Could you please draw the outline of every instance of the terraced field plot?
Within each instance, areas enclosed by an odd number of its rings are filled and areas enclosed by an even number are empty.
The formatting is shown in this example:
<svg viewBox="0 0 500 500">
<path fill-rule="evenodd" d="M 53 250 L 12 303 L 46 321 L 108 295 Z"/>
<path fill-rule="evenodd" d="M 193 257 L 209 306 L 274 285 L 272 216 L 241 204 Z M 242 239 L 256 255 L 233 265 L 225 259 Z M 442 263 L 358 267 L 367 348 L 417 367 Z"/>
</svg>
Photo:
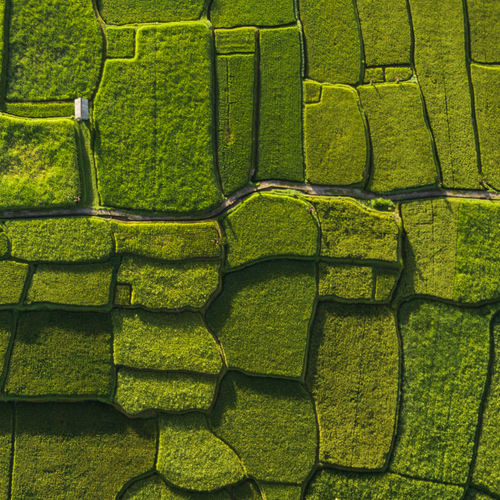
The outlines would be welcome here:
<svg viewBox="0 0 500 500">
<path fill-rule="evenodd" d="M 0 2 L 0 417 L 0 500 L 52 499 L 125 500 L 477 500 L 500 499 L 500 425 L 498 348 L 500 340 L 500 125 L 500 9 L 494 0 L 459 0 L 211 0 L 5 0 Z M 74 99 L 86 99 L 90 115 L 75 119 Z"/>
</svg>

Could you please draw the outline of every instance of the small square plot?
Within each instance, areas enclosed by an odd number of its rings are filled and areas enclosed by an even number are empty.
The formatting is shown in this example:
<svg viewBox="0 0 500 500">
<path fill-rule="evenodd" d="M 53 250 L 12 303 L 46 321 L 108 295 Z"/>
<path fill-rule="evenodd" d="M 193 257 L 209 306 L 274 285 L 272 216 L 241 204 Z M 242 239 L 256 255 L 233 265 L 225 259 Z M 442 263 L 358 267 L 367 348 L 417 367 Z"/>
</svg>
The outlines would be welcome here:
<svg viewBox="0 0 500 500">
<path fill-rule="evenodd" d="M 135 55 L 135 38 L 136 30 L 132 27 L 109 27 L 106 29 L 107 47 L 107 58 L 133 58 Z"/>
<path fill-rule="evenodd" d="M 117 283 L 115 289 L 114 304 L 120 306 L 127 306 L 131 304 L 131 286 L 127 284 L 121 284 Z"/>
</svg>

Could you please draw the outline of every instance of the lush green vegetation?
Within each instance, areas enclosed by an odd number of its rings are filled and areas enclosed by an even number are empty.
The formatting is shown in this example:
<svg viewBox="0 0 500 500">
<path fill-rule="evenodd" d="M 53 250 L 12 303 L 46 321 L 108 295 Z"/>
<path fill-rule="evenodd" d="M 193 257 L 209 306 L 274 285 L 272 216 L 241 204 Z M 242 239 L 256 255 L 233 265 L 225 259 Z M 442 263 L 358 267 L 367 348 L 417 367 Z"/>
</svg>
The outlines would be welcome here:
<svg viewBox="0 0 500 500">
<path fill-rule="evenodd" d="M 81 265 L 65 265 L 41 264 L 37 267 L 29 288 L 26 299 L 26 304 L 47 303 L 80 306 L 104 306 L 111 302 L 112 295 L 111 283 L 113 276 L 114 267 L 112 263 Z"/>
<path fill-rule="evenodd" d="M 394 314 L 383 307 L 339 304 L 324 302 L 319 304 L 311 336 L 311 345 L 308 362 L 307 385 L 312 395 L 319 423 L 319 460 L 336 466 L 360 469 L 380 469 L 384 467 L 389 456 L 395 427 L 399 385 L 399 348 Z"/>
<path fill-rule="evenodd" d="M 132 368 L 168 371 L 173 370 L 188 370 L 194 372 L 209 374 L 218 374 L 222 368 L 221 356 L 214 339 L 204 324 L 201 314 L 192 312 L 172 313 L 149 312 L 141 309 L 115 309 L 112 314 L 114 338 L 114 364 L 127 366 Z"/>
<path fill-rule="evenodd" d="M 127 368 L 120 368 L 117 373 L 117 387 L 114 401 L 128 414 L 136 414 L 152 409 L 173 412 L 192 410 L 209 411 L 214 399 L 217 382 L 216 378 L 191 373 L 146 371 L 134 370 Z"/>
<path fill-rule="evenodd" d="M 434 137 L 444 186 L 457 189 L 479 189 L 479 174 L 475 132 L 472 117 L 473 113 L 468 70 L 467 66 L 466 39 L 463 2 L 459 0 L 444 0 L 438 3 L 433 0 L 408 0 L 413 22 L 415 50 L 414 59 L 416 71 L 428 112 L 430 124 Z"/>
<path fill-rule="evenodd" d="M 175 262 L 161 262 L 130 256 L 125 256 L 119 269 L 118 276 L 118 282 L 132 285 L 131 304 L 144 306 L 153 309 L 163 308 L 168 309 L 178 309 L 188 306 L 196 308 L 202 308 L 216 291 L 219 285 L 219 262 L 203 261 Z"/>
<path fill-rule="evenodd" d="M 0 495 L 4 498 L 9 498 L 11 486 L 10 484 L 11 460 L 13 429 L 13 406 L 8 403 L 0 403 Z"/>
<path fill-rule="evenodd" d="M 21 300 L 29 270 L 29 266 L 28 265 L 12 261 L 2 260 L 0 263 L 0 281 L 1 285 L 0 290 L 0 305 L 11 304 L 18 304 Z"/>
<path fill-rule="evenodd" d="M 407 66 L 402 67 L 389 67 L 385 68 L 384 72 L 385 76 L 385 82 L 396 82 L 408 80 L 412 79 L 413 73 L 412 68 Z"/>
<path fill-rule="evenodd" d="M 224 192 L 228 196 L 249 183 L 252 169 L 254 164 L 254 102 L 255 80 L 255 54 L 240 53 L 229 55 L 217 55 L 218 125 L 217 135 L 218 143 L 218 164 Z M 238 49 L 238 47 L 228 47 L 229 42 L 225 42 L 229 37 L 223 37 L 225 44 L 224 50 Z M 236 33 L 238 40 L 241 36 L 240 33 Z M 218 51 L 221 44 L 218 43 L 217 47 Z M 255 38 L 255 32 L 251 35 Z"/>
<path fill-rule="evenodd" d="M 107 39 L 106 54 L 106 58 L 133 58 L 135 55 L 135 45 L 136 29 L 133 27 L 115 27 L 111 26 L 106 28 L 106 41 Z"/>
<path fill-rule="evenodd" d="M 107 24 L 126 24 L 137 23 L 160 22 L 187 21 L 199 19 L 205 11 L 206 0 L 177 0 L 173 2 L 170 0 L 142 0 L 138 2 L 134 0 L 97 0 L 97 4 L 100 14 Z"/>
<path fill-rule="evenodd" d="M 236 500 L 262 500 L 262 497 L 259 488 L 255 482 L 251 480 L 248 480 L 241 484 L 236 486 L 232 490 L 233 495 Z"/>
<path fill-rule="evenodd" d="M 73 207 L 81 193 L 74 123 L 68 120 L 32 120 L 16 118 L 0 114 L 0 210 L 11 209 Z"/>
<path fill-rule="evenodd" d="M 403 498 L 407 500 L 460 500 L 464 494 L 464 489 L 458 486 L 441 484 L 412 479 L 393 474 L 373 474 L 346 472 L 331 470 L 322 470 L 316 474 L 311 483 L 305 497 L 306 500 L 336 500 L 340 499 L 357 500 L 398 500 Z"/>
<path fill-rule="evenodd" d="M 70 118 L 74 116 L 74 103 L 58 102 L 49 103 L 43 102 L 32 103 L 18 102 L 9 102 L 5 103 L 5 113 L 20 117 L 37 118 L 65 117 Z"/>
<path fill-rule="evenodd" d="M 302 496 L 302 490 L 301 486 L 291 485 L 287 485 L 268 483 L 261 483 L 260 484 L 265 496 L 266 500 L 301 500 Z"/>
<path fill-rule="evenodd" d="M 281 195 L 263 194 L 255 194 L 246 200 L 222 219 L 222 223 L 228 244 L 227 257 L 227 264 L 228 268 L 234 268 L 260 260 L 281 257 L 293 256 L 307 258 L 315 258 L 318 252 L 319 229 L 317 220 L 312 213 L 314 209 L 310 204 L 303 200 Z"/>
<path fill-rule="evenodd" d="M 9 239 L 6 233 L 3 231 L 1 225 L 0 228 L 0 259 L 4 258 L 10 255 L 10 250 Z"/>
<path fill-rule="evenodd" d="M 473 61 L 483 63 L 500 63 L 500 4 L 494 0 L 485 0 L 481 1 L 473 0 L 467 0 L 467 4 L 471 57 Z"/>
<path fill-rule="evenodd" d="M 327 0 L 299 0 L 300 18 L 303 25 L 306 51 L 307 51 L 306 74 L 308 78 L 322 82 L 349 84 L 356 84 L 361 79 L 362 65 L 362 45 L 354 0 L 338 0 L 334 2 Z"/>
<path fill-rule="evenodd" d="M 109 224 L 106 220 L 97 218 L 77 217 L 66 218 L 22 219 L 5 221 L 6 231 L 11 241 L 12 251 L 12 257 L 30 262 L 96 262 L 106 260 L 112 255 L 113 249 L 112 235 Z"/>
<path fill-rule="evenodd" d="M 416 294 L 430 295 L 446 299 L 452 299 L 454 295 L 455 267 L 458 226 L 458 216 L 460 201 L 451 199 L 431 199 L 401 204 L 401 211 L 405 231 L 404 258 L 404 265 L 401 281 L 397 293 L 398 300 Z"/>
<path fill-rule="evenodd" d="M 128 488 L 123 497 L 123 500 L 212 500 L 230 500 L 230 496 L 226 491 L 222 491 L 214 493 L 203 493 L 189 492 L 174 488 L 166 483 L 159 475 L 155 474 L 144 479 L 138 481 Z"/>
<path fill-rule="evenodd" d="M 311 184 L 330 185 L 348 185 L 361 183 L 365 178 L 368 156 L 366 130 L 364 116 L 358 94 L 355 90 L 347 86 L 339 86 L 325 85 L 319 89 L 320 93 L 317 100 L 312 95 L 305 99 L 312 99 L 312 104 L 306 104 L 304 134 L 306 166 L 306 177 Z M 307 84 L 306 91 L 313 92 L 312 87 L 316 93 L 318 89 Z"/>
<path fill-rule="evenodd" d="M 217 224 L 213 222 L 187 223 L 122 223 L 113 221 L 111 225 L 115 239 L 116 252 L 137 255 L 156 259 L 173 260 L 184 260 L 198 258 L 206 258 L 217 257 L 221 255 L 221 249 L 219 243 L 220 237 Z"/>
<path fill-rule="evenodd" d="M 215 207 L 221 200 L 221 193 L 214 162 L 212 128 L 212 40 L 210 28 L 204 21 L 139 27 L 137 34 L 137 58 L 130 60 L 107 60 L 104 69 L 103 78 L 95 100 L 94 117 L 98 125 L 98 139 L 95 145 L 99 190 L 102 203 L 107 206 L 174 213 L 203 213 Z"/>
<path fill-rule="evenodd" d="M 159 427 L 160 435 L 157 468 L 170 484 L 183 488 L 199 491 L 211 491 L 238 482 L 245 477 L 245 472 L 235 452 L 225 443 L 214 435 L 208 427 L 206 417 L 203 413 L 193 412 L 185 415 L 160 415 L 159 420 Z"/>
<path fill-rule="evenodd" d="M 12 479 L 12 499 L 43 498 L 59 499 L 68 498 L 114 500 L 125 484 L 136 476 L 154 468 L 157 435 L 155 420 L 129 419 L 111 407 L 100 403 L 86 402 L 69 404 L 55 403 L 36 404 L 22 403 L 15 406 L 16 429 Z"/>
<path fill-rule="evenodd" d="M 433 153 L 432 138 L 426 124 L 418 85 L 411 83 L 376 85 L 362 86 L 358 88 L 367 118 L 372 144 L 372 170 L 368 189 L 377 192 L 387 192 L 436 184 L 437 174 Z"/>
<path fill-rule="evenodd" d="M 299 382 L 268 378 L 250 377 L 240 373 L 230 371 L 221 382 L 220 394 L 209 420 L 214 432 L 233 448 L 240 458 L 249 476 L 261 481 L 282 482 L 299 484 L 306 479 L 315 463 L 317 442 L 316 435 L 316 419 L 309 395 Z"/>
<path fill-rule="evenodd" d="M 310 198 L 311 203 L 315 206 L 321 226 L 321 256 L 326 257 L 354 260 L 381 260 L 395 263 L 399 261 L 399 242 L 400 228 L 397 218 L 392 214 L 387 214 L 365 208 L 353 200 L 345 199 L 331 199 L 323 197 L 319 198 Z"/>
<path fill-rule="evenodd" d="M 249 2 L 244 0 L 214 0 L 211 5 L 210 14 L 210 21 L 217 27 L 230 27 L 254 25 L 257 26 L 269 26 L 289 24 L 295 21 L 294 3 L 293 0 L 276 0 L 271 4 L 265 0 L 257 0 L 253 2 Z"/>
<path fill-rule="evenodd" d="M 14 324 L 14 320 L 13 315 L 11 311 L 0 311 L 0 370 L 4 371 L 3 370 L 6 365 L 8 361 L 7 357 L 7 353 L 10 342 L 13 332 Z M 0 447 L 1 450 L 1 444 Z M 1 464 L 1 458 L 0 461 Z"/>
<path fill-rule="evenodd" d="M 500 494 L 500 435 L 498 431 L 500 424 L 500 355 L 500 324 L 498 315 L 494 320 L 492 325 L 493 347 L 493 362 L 491 366 L 489 387 L 485 401 L 477 449 L 477 454 L 474 466 L 472 478 L 472 483 L 497 495 Z M 476 498 L 482 500 L 482 497 L 471 496 L 472 499 Z"/>
<path fill-rule="evenodd" d="M 487 184 L 497 189 L 500 188 L 500 175 L 499 171 L 500 159 L 500 155 L 496 146 L 500 138 L 500 106 L 499 102 L 500 68 L 497 66 L 490 66 L 473 64 L 471 67 L 471 73 L 474 91 L 474 98 L 478 135 L 480 143 L 481 163 L 481 172 Z M 471 2 L 475 4 L 479 2 Z"/>
<path fill-rule="evenodd" d="M 302 147 L 302 83 L 301 42 L 299 29 L 295 27 L 277 29 L 267 29 L 259 31 L 260 41 L 259 119 L 258 128 L 258 163 L 256 180 L 279 179 L 302 182 L 304 178 L 304 163 Z M 252 5 L 246 1 L 245 5 Z"/>
<path fill-rule="evenodd" d="M 237 53 L 255 53 L 258 30 L 254 27 L 241 27 L 243 28 L 229 29 L 219 29 L 215 31 L 215 41 L 216 51 L 218 55 Z M 253 93 L 250 99 L 253 100 Z"/>
<path fill-rule="evenodd" d="M 412 39 L 406 0 L 386 0 L 382 2 L 375 2 L 371 0 L 360 0 L 356 1 L 364 46 L 365 63 L 367 66 L 392 65 L 410 63 Z"/>
<path fill-rule="evenodd" d="M 437 302 L 417 300 L 404 303 L 400 308 L 398 317 L 404 355 L 404 368 L 402 380 L 402 396 L 396 442 L 390 467 L 391 471 L 423 479 L 458 484 L 466 483 L 474 453 L 474 441 L 478 424 L 480 407 L 486 383 L 490 346 L 489 323 L 491 312 L 490 308 L 464 309 Z"/>
<path fill-rule="evenodd" d="M 298 378 L 302 375 L 308 337 L 310 319 L 314 309 L 316 294 L 316 276 L 314 263 L 284 260 L 261 263 L 227 275 L 224 280 L 222 295 L 215 301 L 208 311 L 207 318 L 209 324 L 221 344 L 229 368 L 238 369 L 262 375 L 274 375 Z"/>
<path fill-rule="evenodd" d="M 318 287 L 319 295 L 325 297 L 336 297 L 341 299 L 360 300 L 368 300 L 372 298 L 373 292 L 373 271 L 371 267 L 357 266 L 327 262 L 319 262 L 319 280 Z"/>
<path fill-rule="evenodd" d="M 99 24 L 90 1 L 86 0 L 53 0 L 49 1 L 27 0 L 11 0 L 10 5 L 10 17 L 8 47 L 7 99 L 13 101 L 39 101 L 73 99 L 78 97 L 91 98 L 98 82 L 101 65 L 103 40 Z"/>
<path fill-rule="evenodd" d="M 83 396 L 90 397 L 108 398 L 112 390 L 113 381 L 112 368 L 112 337 L 111 324 L 108 315 L 98 313 L 47 311 L 22 313 L 18 323 L 5 386 L 5 394 L 11 396 L 63 397 L 67 398 Z"/>
</svg>

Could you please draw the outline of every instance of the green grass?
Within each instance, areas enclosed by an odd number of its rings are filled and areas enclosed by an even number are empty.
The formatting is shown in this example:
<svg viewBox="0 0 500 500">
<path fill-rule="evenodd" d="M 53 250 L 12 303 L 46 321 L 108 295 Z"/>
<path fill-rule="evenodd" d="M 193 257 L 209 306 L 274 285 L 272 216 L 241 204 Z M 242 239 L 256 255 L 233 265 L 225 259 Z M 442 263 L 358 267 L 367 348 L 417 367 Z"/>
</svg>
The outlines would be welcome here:
<svg viewBox="0 0 500 500">
<path fill-rule="evenodd" d="M 7 101 L 39 101 L 69 99 L 80 97 L 91 98 L 97 85 L 100 74 L 103 42 L 100 27 L 91 3 L 87 0 L 55 0 L 42 2 L 35 0 L 13 0 L 10 5 L 11 12 L 8 42 Z"/>
<path fill-rule="evenodd" d="M 118 282 L 132 285 L 131 305 L 140 305 L 153 309 L 176 309 L 188 306 L 195 308 L 203 307 L 219 287 L 219 262 L 201 261 L 175 262 L 170 263 L 153 261 L 131 256 L 125 256 L 119 269 L 118 276 Z"/>
<path fill-rule="evenodd" d="M 460 500 L 464 494 L 464 488 L 457 486 L 440 484 L 402 477 L 396 474 L 372 474 L 326 470 L 322 470 L 315 475 L 305 495 L 305 500 L 386 500 L 398 500 L 402 499 L 409 500 Z"/>
<path fill-rule="evenodd" d="M 398 300 L 417 294 L 430 295 L 446 299 L 452 299 L 454 295 L 455 265 L 457 244 L 459 200 L 447 199 L 432 199 L 401 204 L 401 211 L 405 233 L 404 248 L 405 252 L 404 259 L 405 264 L 396 294 Z"/>
<path fill-rule="evenodd" d="M 293 0 L 276 0 L 271 4 L 265 0 L 258 0 L 254 2 L 250 2 L 243 0 L 214 0 L 209 13 L 211 22 L 217 27 L 256 26 L 269 26 L 289 24 L 295 22 L 294 4 Z"/>
<path fill-rule="evenodd" d="M 179 487 L 199 491 L 209 491 L 218 489 L 238 482 L 245 477 L 245 472 L 235 452 L 224 442 L 216 437 L 208 427 L 205 414 L 197 412 L 193 412 L 185 415 L 168 415 L 164 414 L 159 416 L 159 444 L 157 468 L 169 483 Z"/>
<path fill-rule="evenodd" d="M 131 60 L 106 60 L 103 77 L 94 105 L 94 118 L 97 124 L 97 137 L 95 149 L 99 190 L 102 205 L 127 209 L 167 212 L 174 214 L 207 212 L 219 204 L 222 198 L 215 163 L 214 153 L 212 96 L 214 83 L 212 77 L 212 31 L 206 22 L 142 26 L 137 30 L 137 56 Z"/>
<path fill-rule="evenodd" d="M 496 203 L 480 202 L 464 200 L 460 203 L 458 223 L 458 234 L 456 246 L 455 283 L 454 300 L 461 302 L 478 302 L 482 300 L 495 299 L 500 296 L 500 284 L 496 277 L 500 272 L 500 204 Z"/>
<path fill-rule="evenodd" d="M 28 275 L 29 267 L 28 265 L 12 261 L 1 260 L 0 263 L 0 281 L 1 285 L 0 290 L 0 304 L 18 304 L 22 297 L 26 279 Z"/>
<path fill-rule="evenodd" d="M 217 74 L 217 108 L 218 118 L 217 129 L 219 169 L 224 192 L 228 196 L 247 185 L 250 180 L 250 175 L 254 162 L 254 102 L 255 80 L 255 54 L 234 54 L 225 56 L 218 56 L 216 64 Z"/>
<path fill-rule="evenodd" d="M 320 102 L 322 93 L 322 84 L 313 80 L 307 80 L 307 78 L 304 82 L 304 95 L 303 97 L 304 103 L 308 104 L 312 103 L 316 103 Z"/>
<path fill-rule="evenodd" d="M 166 484 L 164 480 L 159 475 L 155 475 L 139 480 L 129 487 L 122 498 L 122 500 L 211 500 L 230 500 L 229 494 L 225 491 L 213 493 L 200 493 L 183 491 Z"/>
<path fill-rule="evenodd" d="M 260 483 L 265 496 L 266 500 L 302 500 L 302 490 L 301 486 L 291 485 L 287 485 L 267 483 Z"/>
<path fill-rule="evenodd" d="M 319 461 L 336 466 L 360 469 L 383 469 L 390 454 L 397 414 L 399 366 L 399 346 L 394 315 L 386 308 L 378 306 L 336 304 L 332 302 L 321 302 L 318 307 L 311 334 L 311 345 L 308 363 L 307 384 L 315 405 L 319 424 Z"/>
<path fill-rule="evenodd" d="M 154 468 L 157 434 L 155 420 L 129 419 L 110 406 L 92 402 L 66 404 L 56 403 L 35 404 L 21 403 L 16 406 L 16 426 L 15 451 L 12 484 L 12 500 L 37 499 L 84 499 L 115 500 L 124 485 L 133 478 Z"/>
<path fill-rule="evenodd" d="M 376 269 L 375 272 L 376 277 L 375 280 L 375 287 L 374 300 L 383 302 L 390 300 L 395 290 L 396 285 L 399 278 L 400 273 L 392 270 L 384 269 Z"/>
<path fill-rule="evenodd" d="M 389 67 L 385 68 L 385 82 L 396 82 L 400 79 L 404 81 L 405 80 L 409 80 L 413 77 L 413 72 L 412 68 L 408 66 L 402 67 Z"/>
<path fill-rule="evenodd" d="M 429 116 L 430 125 L 434 135 L 444 186 L 456 189 L 479 189 L 479 174 L 473 120 L 472 101 L 467 62 L 467 36 L 465 32 L 464 9 L 463 3 L 455 0 L 444 0 L 440 2 L 433 0 L 409 0 L 415 37 L 415 67 Z"/>
<path fill-rule="evenodd" d="M 262 500 L 262 496 L 258 486 L 253 480 L 248 480 L 243 483 L 232 488 L 234 500 Z"/>
<path fill-rule="evenodd" d="M 492 500 L 495 498 L 491 496 L 490 496 L 483 492 L 469 488 L 465 497 L 465 500 Z"/>
<path fill-rule="evenodd" d="M 356 4 L 358 9 L 360 25 L 364 44 L 364 57 L 366 66 L 380 66 L 410 63 L 411 54 L 412 36 L 407 8 L 406 0 L 387 0 L 383 2 L 379 2 L 372 0 L 358 0 Z"/>
<path fill-rule="evenodd" d="M 324 197 L 315 197 L 309 199 L 316 209 L 321 224 L 321 245 L 320 256 L 343 259 L 372 260 L 380 260 L 395 263 L 399 261 L 399 246 L 400 224 L 395 215 L 365 208 L 352 199 L 331 199 Z"/>
<path fill-rule="evenodd" d="M 299 382 L 271 378 L 251 377 L 235 372 L 229 372 L 221 382 L 220 393 L 213 411 L 210 416 L 210 424 L 215 433 L 233 448 L 240 458 L 249 476 L 259 481 L 282 482 L 299 484 L 305 480 L 315 464 L 317 443 L 315 414 L 309 395 Z"/>
<path fill-rule="evenodd" d="M 365 68 L 364 74 L 363 83 L 368 84 L 378 83 L 382 83 L 385 81 L 384 68 Z"/>
<path fill-rule="evenodd" d="M 222 295 L 213 304 L 207 312 L 207 321 L 220 342 L 225 355 L 228 367 L 262 375 L 273 375 L 291 377 L 301 377 L 307 345 L 310 318 L 313 312 L 316 295 L 315 264 L 301 261 L 278 260 L 258 264 L 230 274 L 225 277 Z"/>
<path fill-rule="evenodd" d="M 315 258 L 318 251 L 319 227 L 316 219 L 312 213 L 313 209 L 310 204 L 302 200 L 280 195 L 264 194 L 255 194 L 237 206 L 235 210 L 229 212 L 228 216 L 221 219 L 228 245 L 227 254 L 227 268 L 234 268 L 263 259 L 273 259 L 279 257 L 294 256 L 306 258 Z"/>
<path fill-rule="evenodd" d="M 493 321 L 491 328 L 494 346 L 493 361 L 490 373 L 490 383 L 485 401 L 480 433 L 477 448 L 477 456 L 475 462 L 472 478 L 472 484 L 496 494 L 500 494 L 500 435 L 498 431 L 500 424 L 500 358 L 499 354 L 500 344 L 500 324 L 498 315 Z"/>
<path fill-rule="evenodd" d="M 6 233 L 2 230 L 1 225 L 0 228 L 0 259 L 4 258 L 10 255 L 10 250 L 9 239 Z"/>
<path fill-rule="evenodd" d="M 176 223 L 122 223 L 114 221 L 110 224 L 114 234 L 116 250 L 119 254 L 126 253 L 163 260 L 184 260 L 198 258 L 213 258 L 221 256 L 220 237 L 217 222 Z"/>
<path fill-rule="evenodd" d="M 352 88 L 345 86 L 326 86 L 322 88 L 321 101 L 305 106 L 305 124 L 304 128 L 305 140 L 306 175 L 309 183 L 324 185 L 345 185 L 362 183 L 367 163 L 367 136 L 364 117 L 357 92 Z"/>
<path fill-rule="evenodd" d="M 118 282 L 115 286 L 114 296 L 113 303 L 116 306 L 127 306 L 131 304 L 131 287 L 128 285 L 118 284 Z"/>
<path fill-rule="evenodd" d="M 136 29 L 133 27 L 119 27 L 107 26 L 106 31 L 107 47 L 106 54 L 107 58 L 133 58 L 135 55 L 135 45 Z"/>
<path fill-rule="evenodd" d="M 222 368 L 222 361 L 216 342 L 206 327 L 201 314 L 187 311 L 178 314 L 170 313 L 149 312 L 141 309 L 115 309 L 112 314 L 114 337 L 114 364 L 140 369 L 165 370 L 188 370 L 194 372 L 209 374 L 218 374 Z"/>
<path fill-rule="evenodd" d="M 258 163 L 256 180 L 279 179 L 300 182 L 304 180 L 304 161 L 302 149 L 302 76 L 301 45 L 300 32 L 297 26 L 278 29 L 266 29 L 259 32 L 260 42 L 259 109 L 258 138 Z"/>
<path fill-rule="evenodd" d="M 160 22 L 188 21 L 200 19 L 205 11 L 207 0 L 177 0 L 173 2 L 170 0 L 142 0 L 138 2 L 134 0 L 97 0 L 97 6 L 102 17 L 107 24 L 128 24 L 137 23 Z"/>
<path fill-rule="evenodd" d="M 22 119 L 0 114 L 0 210 L 40 208 L 74 207 L 76 198 L 81 195 L 76 140 L 76 128 L 70 120 L 40 120 Z"/>
<path fill-rule="evenodd" d="M 368 300 L 372 298 L 374 282 L 374 272 L 371 267 L 357 266 L 327 262 L 319 262 L 319 281 L 318 285 L 319 295 L 325 297 L 334 297 L 351 300 Z"/>
<path fill-rule="evenodd" d="M 494 0 L 467 0 L 468 19 L 471 55 L 472 60 L 476 62 L 487 63 L 500 63 L 500 4 Z"/>
<path fill-rule="evenodd" d="M 5 499 L 12 498 L 10 495 L 10 487 L 11 461 L 12 444 L 13 422 L 13 407 L 8 403 L 0 403 L 0 496 Z"/>
<path fill-rule="evenodd" d="M 256 38 L 258 34 L 258 30 L 254 27 L 241 27 L 243 28 L 229 29 L 220 29 L 215 31 L 215 45 L 217 54 L 246 53 L 255 53 L 256 47 Z"/>
<path fill-rule="evenodd" d="M 178 412 L 190 410 L 208 411 L 214 401 L 217 382 L 217 378 L 204 376 L 199 374 L 144 371 L 133 370 L 128 368 L 120 368 L 117 373 L 117 387 L 114 400 L 127 414 L 134 415 L 150 409 L 171 412 Z"/>
<path fill-rule="evenodd" d="M 18 259 L 35 262 L 57 262 L 61 263 L 80 262 L 95 262 L 107 260 L 112 255 L 113 249 L 112 235 L 108 221 L 103 219 L 88 217 L 70 217 L 66 218 L 28 219 L 9 220 L 4 222 L 8 234 L 12 243 L 12 256 Z"/>
<path fill-rule="evenodd" d="M 23 313 L 19 320 L 16 333 L 5 386 L 5 395 L 19 397 L 32 396 L 41 397 L 54 396 L 63 397 L 90 396 L 104 398 L 109 397 L 112 390 L 113 381 L 112 364 L 112 334 L 111 323 L 108 316 L 100 313 L 87 313 L 44 311 Z"/>
<path fill-rule="evenodd" d="M 15 102 L 9 103 L 5 103 L 5 112 L 11 115 L 14 115 L 20 117 L 39 118 L 65 117 L 70 118 L 74 117 L 74 102 L 65 103 L 67 102 L 42 103 L 19 103 Z"/>
<path fill-rule="evenodd" d="M 358 88 L 370 131 L 372 147 L 372 170 L 368 187 L 370 191 L 385 192 L 422 187 L 436 184 L 438 175 L 433 154 L 432 137 L 427 127 L 418 85 L 410 83 L 392 84 L 362 86 Z"/>
<path fill-rule="evenodd" d="M 404 363 L 402 383 L 402 398 L 400 406 L 399 425 L 390 470 L 397 473 L 434 481 L 463 484 L 468 480 L 470 466 L 474 456 L 476 430 L 478 425 L 481 403 L 486 384 L 490 345 L 489 324 L 491 313 L 490 308 L 474 309 L 464 309 L 433 301 L 413 300 L 400 306 L 398 317 L 404 355 Z"/>
<path fill-rule="evenodd" d="M 7 357 L 7 353 L 9 346 L 11 337 L 13 333 L 14 325 L 14 319 L 13 315 L 11 311 L 0 311 L 0 374 L 2 370 L 3 372 L 5 366 L 8 361 Z M 0 482 L 0 491 L 1 489 L 1 480 Z M 1 436 L 0 441 L 1 443 Z M 1 444 L 0 447 L 1 450 Z M 0 461 L 1 464 L 1 458 Z"/>
<path fill-rule="evenodd" d="M 306 77 L 322 82 L 349 84 L 356 84 L 361 79 L 363 50 L 359 29 L 355 4 L 352 0 L 338 0 L 334 2 L 327 0 L 300 0 L 300 16 L 304 31 L 305 45 L 307 57 L 306 70 Z"/>
<path fill-rule="evenodd" d="M 65 265 L 41 264 L 37 267 L 29 288 L 26 300 L 26 304 L 48 303 L 81 306 L 104 306 L 110 303 L 111 297 L 111 289 L 114 267 L 112 263 L 83 265 Z"/>
<path fill-rule="evenodd" d="M 496 146 L 500 140 L 500 108 L 499 101 L 500 95 L 498 90 L 500 83 L 500 68 L 497 66 L 483 66 L 472 63 L 471 70 L 474 93 L 475 108 L 481 157 L 481 169 L 483 177 L 487 184 L 497 189 L 500 189 L 500 175 L 499 171 L 500 161 L 500 154 Z M 475 4 L 478 2 L 471 2 Z"/>
</svg>

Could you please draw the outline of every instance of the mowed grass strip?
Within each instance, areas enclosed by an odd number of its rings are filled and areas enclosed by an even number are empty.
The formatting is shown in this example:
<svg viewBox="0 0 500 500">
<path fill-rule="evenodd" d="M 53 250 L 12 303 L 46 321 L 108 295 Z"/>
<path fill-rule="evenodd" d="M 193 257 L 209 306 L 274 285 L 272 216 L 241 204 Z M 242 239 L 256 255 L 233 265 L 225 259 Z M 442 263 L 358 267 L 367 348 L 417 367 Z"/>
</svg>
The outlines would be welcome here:
<svg viewBox="0 0 500 500">
<path fill-rule="evenodd" d="M 319 426 L 319 461 L 335 466 L 362 469 L 381 469 L 385 466 L 391 450 L 396 420 L 399 384 L 399 348 L 395 318 L 392 312 L 382 306 L 352 305 L 322 302 L 318 307 L 311 335 L 311 345 L 308 362 L 307 385 L 315 405 Z"/>
<path fill-rule="evenodd" d="M 470 467 L 474 456 L 475 440 L 483 394 L 485 390 L 490 352 L 490 332 L 489 325 L 492 311 L 489 307 L 476 309 L 463 308 L 429 300 L 412 300 L 403 304 L 399 309 L 398 318 L 404 356 L 401 403 L 397 435 L 390 470 L 397 473 L 438 482 L 464 484 L 468 481 Z"/>
</svg>

